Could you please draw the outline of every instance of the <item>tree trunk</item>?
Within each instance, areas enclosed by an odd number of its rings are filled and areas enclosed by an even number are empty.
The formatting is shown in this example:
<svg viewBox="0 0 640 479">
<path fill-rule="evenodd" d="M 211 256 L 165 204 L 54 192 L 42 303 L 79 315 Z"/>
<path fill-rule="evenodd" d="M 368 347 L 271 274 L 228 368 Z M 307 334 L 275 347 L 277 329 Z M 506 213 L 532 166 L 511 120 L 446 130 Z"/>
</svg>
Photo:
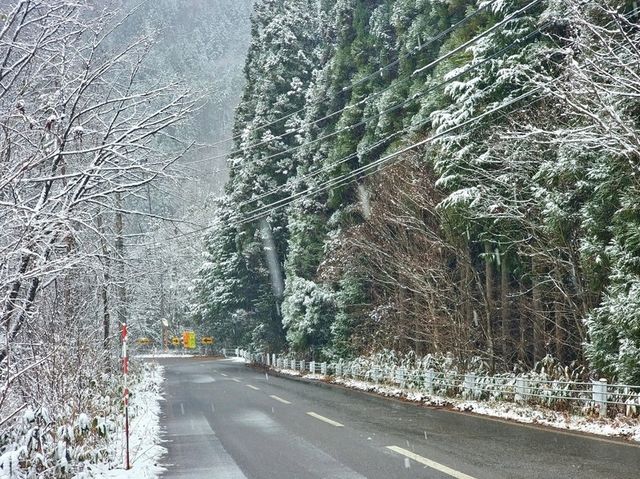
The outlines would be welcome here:
<svg viewBox="0 0 640 479">
<path fill-rule="evenodd" d="M 100 236 L 100 241 L 103 259 L 103 274 L 102 283 L 100 287 L 100 294 L 102 302 L 103 347 L 105 351 L 109 351 L 110 327 L 110 318 L 109 303 L 108 286 L 110 277 L 109 272 L 109 268 L 110 264 L 109 259 L 109 253 L 105 237 L 104 226 L 101 214 L 98 214 L 96 218 L 97 225 Z"/>
<path fill-rule="evenodd" d="M 514 310 L 516 317 L 514 323 L 514 336 L 517 342 L 517 353 L 518 361 L 523 365 L 527 363 L 527 343 L 529 322 L 528 319 L 528 301 L 526 298 L 527 287 L 522 278 L 518 279 L 518 292 L 517 296 L 518 298 Z"/>
<path fill-rule="evenodd" d="M 487 242 L 484 243 L 485 257 L 485 292 L 486 314 L 486 335 L 487 351 L 489 356 L 491 373 L 495 370 L 495 353 L 493 333 L 493 320 L 495 308 L 494 299 L 494 289 L 495 279 L 493 263 L 490 259 L 492 254 L 491 245 Z"/>
<path fill-rule="evenodd" d="M 509 266 L 507 256 L 503 255 L 501 258 L 501 276 L 500 280 L 501 294 L 500 300 L 501 314 L 501 333 L 503 357 L 505 362 L 509 362 L 512 354 L 511 335 L 511 323 L 510 298 Z"/>
<path fill-rule="evenodd" d="M 534 363 L 545 357 L 545 314 L 543 309 L 541 281 L 541 271 L 538 262 L 533 255 L 531 261 L 532 293 L 532 315 L 533 337 L 533 357 Z"/>
<path fill-rule="evenodd" d="M 460 285 L 460 294 L 462 301 L 462 310 L 463 324 L 461 329 L 464 333 L 461 338 L 461 342 L 464 350 L 469 347 L 475 326 L 474 322 L 473 303 L 472 286 L 474 282 L 470 252 L 466 242 L 462 245 L 463 257 L 461 262 Z"/>
<path fill-rule="evenodd" d="M 564 317 L 565 313 L 565 301 L 561 294 L 556 304 L 555 310 L 554 325 L 555 353 L 556 357 L 561 364 L 564 363 L 564 359 L 565 333 L 565 321 Z"/>
<path fill-rule="evenodd" d="M 117 314 L 120 325 L 126 324 L 126 297 L 125 274 L 125 267 L 124 244 L 123 232 L 124 228 L 122 210 L 122 202 L 121 193 L 117 192 L 115 196 L 116 200 L 115 225 L 116 241 L 115 243 L 116 255 L 118 262 L 118 276 L 117 287 L 118 305 Z"/>
</svg>

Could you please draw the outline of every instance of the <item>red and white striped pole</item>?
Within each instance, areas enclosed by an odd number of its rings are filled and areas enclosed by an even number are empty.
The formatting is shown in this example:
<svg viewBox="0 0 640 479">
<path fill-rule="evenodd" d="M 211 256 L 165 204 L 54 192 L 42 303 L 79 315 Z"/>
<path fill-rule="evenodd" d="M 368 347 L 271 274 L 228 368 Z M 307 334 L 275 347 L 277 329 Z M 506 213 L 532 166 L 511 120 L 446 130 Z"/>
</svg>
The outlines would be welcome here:
<svg viewBox="0 0 640 479">
<path fill-rule="evenodd" d="M 128 365 L 127 342 L 128 335 L 126 323 L 122 323 L 122 365 L 124 384 L 123 390 L 124 398 L 125 426 L 125 470 L 130 470 L 129 440 L 129 423 L 128 404 L 129 398 L 128 381 Z"/>
</svg>

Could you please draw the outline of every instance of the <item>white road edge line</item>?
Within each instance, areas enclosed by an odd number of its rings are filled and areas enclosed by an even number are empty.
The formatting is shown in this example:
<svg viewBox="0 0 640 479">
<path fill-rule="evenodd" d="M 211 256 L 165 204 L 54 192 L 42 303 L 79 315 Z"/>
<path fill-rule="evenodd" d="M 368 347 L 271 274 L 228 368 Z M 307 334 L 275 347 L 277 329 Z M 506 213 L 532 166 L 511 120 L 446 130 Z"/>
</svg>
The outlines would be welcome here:
<svg viewBox="0 0 640 479">
<path fill-rule="evenodd" d="M 278 401 L 284 404 L 290 404 L 292 403 L 275 395 L 270 395 L 270 397 L 277 401 Z"/>
<path fill-rule="evenodd" d="M 332 425 L 336 427 L 343 427 L 343 424 L 340 423 L 320 415 L 314 412 L 307 412 L 307 416 L 308 415 L 322 421 Z"/>
<path fill-rule="evenodd" d="M 247 387 L 257 391 L 258 390 L 260 390 L 260 388 L 248 384 L 247 386 L 246 384 Z"/>
<path fill-rule="evenodd" d="M 232 378 L 233 381 L 240 383 L 241 381 L 240 379 L 236 378 Z"/>
<path fill-rule="evenodd" d="M 220 373 L 222 376 L 227 377 L 228 375 L 224 373 Z"/>
<path fill-rule="evenodd" d="M 387 446 L 387 448 L 393 451 L 417 462 L 431 468 L 441 472 L 457 479 L 476 479 L 473 477 L 468 475 L 431 460 L 400 447 L 396 446 Z"/>
</svg>

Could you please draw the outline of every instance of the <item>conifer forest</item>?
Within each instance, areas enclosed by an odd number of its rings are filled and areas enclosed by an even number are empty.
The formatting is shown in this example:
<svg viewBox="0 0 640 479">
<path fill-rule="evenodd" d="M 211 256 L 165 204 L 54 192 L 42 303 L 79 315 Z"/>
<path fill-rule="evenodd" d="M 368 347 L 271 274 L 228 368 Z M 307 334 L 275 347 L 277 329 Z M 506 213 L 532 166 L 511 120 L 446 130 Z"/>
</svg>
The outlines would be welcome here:
<svg viewBox="0 0 640 479">
<path fill-rule="evenodd" d="M 545 358 L 627 382 L 640 382 L 640 57 L 637 1 L 597 1 L 337 0 L 267 0 L 256 2 L 244 74 L 246 83 L 236 114 L 224 196 L 217 200 L 213 225 L 205 237 L 205 260 L 195 280 L 193 318 L 229 344 L 250 344 L 262 351 L 291 351 L 308 358 L 352 357 L 386 349 L 419 354 L 448 355 L 463 366 L 502 371 L 529 369 Z"/>
</svg>

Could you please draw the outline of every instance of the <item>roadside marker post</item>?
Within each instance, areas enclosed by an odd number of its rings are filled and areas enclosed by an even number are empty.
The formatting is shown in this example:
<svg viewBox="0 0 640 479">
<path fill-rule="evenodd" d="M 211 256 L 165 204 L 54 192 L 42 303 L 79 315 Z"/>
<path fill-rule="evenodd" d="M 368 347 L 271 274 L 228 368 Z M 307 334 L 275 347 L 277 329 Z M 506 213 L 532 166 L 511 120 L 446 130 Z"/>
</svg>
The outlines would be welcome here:
<svg viewBox="0 0 640 479">
<path fill-rule="evenodd" d="M 122 365 L 124 388 L 123 386 L 125 421 L 125 469 L 129 471 L 130 467 L 129 440 L 129 423 L 128 404 L 129 400 L 128 379 L 128 357 L 127 346 L 128 332 L 126 323 L 122 323 Z"/>
<path fill-rule="evenodd" d="M 607 416 L 607 388 L 608 384 L 606 379 L 602 378 L 598 381 L 593 382 L 592 391 L 592 398 L 595 403 L 599 408 L 599 415 L 601 418 Z"/>
</svg>

